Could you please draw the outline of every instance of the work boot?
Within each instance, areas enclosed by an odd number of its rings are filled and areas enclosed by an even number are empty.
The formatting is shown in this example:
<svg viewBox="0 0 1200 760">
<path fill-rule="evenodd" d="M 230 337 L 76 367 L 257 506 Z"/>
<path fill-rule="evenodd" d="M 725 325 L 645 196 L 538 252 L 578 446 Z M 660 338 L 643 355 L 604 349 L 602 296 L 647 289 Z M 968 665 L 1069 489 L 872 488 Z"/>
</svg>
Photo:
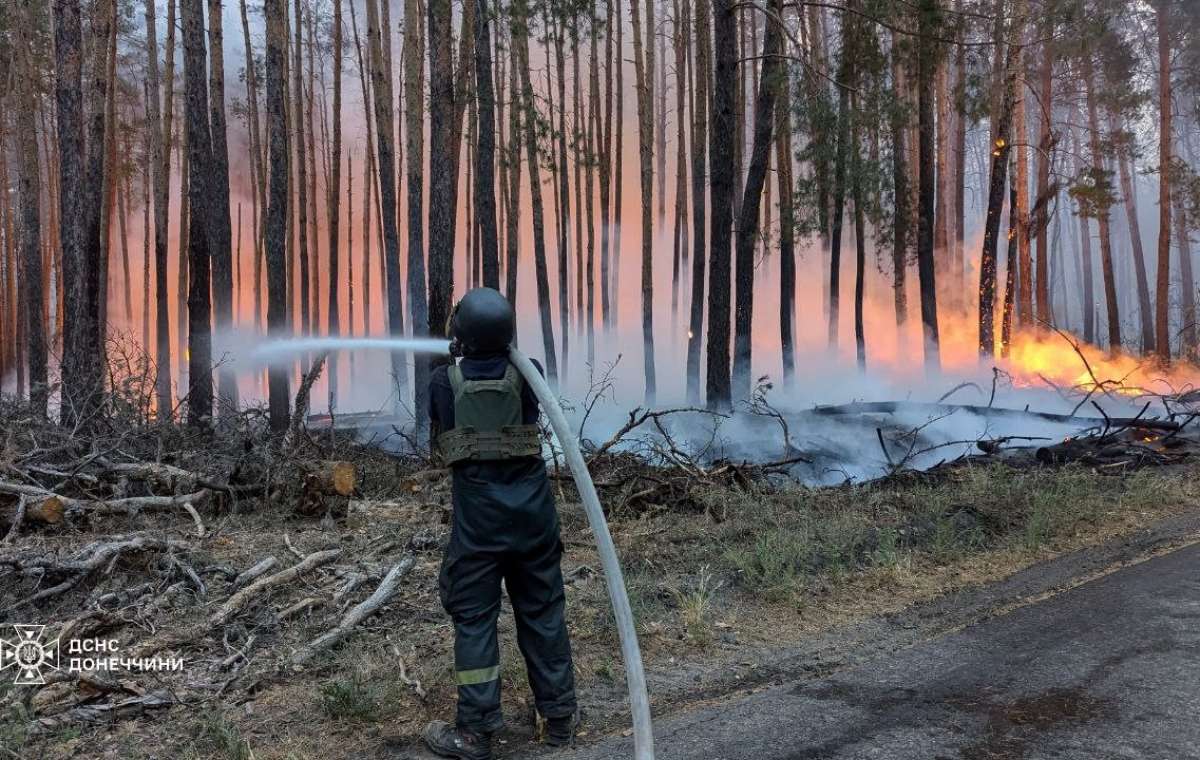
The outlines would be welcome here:
<svg viewBox="0 0 1200 760">
<path fill-rule="evenodd" d="M 567 746 L 573 743 L 576 730 L 580 723 L 580 712 L 576 710 L 569 715 L 547 719 L 546 728 L 546 737 L 545 741 L 547 745 L 557 747 Z"/>
<path fill-rule="evenodd" d="M 477 734 L 451 725 L 443 721 L 433 721 L 426 728 L 423 734 L 423 740 L 431 751 L 440 756 L 460 760 L 492 760 L 491 735 Z"/>
</svg>

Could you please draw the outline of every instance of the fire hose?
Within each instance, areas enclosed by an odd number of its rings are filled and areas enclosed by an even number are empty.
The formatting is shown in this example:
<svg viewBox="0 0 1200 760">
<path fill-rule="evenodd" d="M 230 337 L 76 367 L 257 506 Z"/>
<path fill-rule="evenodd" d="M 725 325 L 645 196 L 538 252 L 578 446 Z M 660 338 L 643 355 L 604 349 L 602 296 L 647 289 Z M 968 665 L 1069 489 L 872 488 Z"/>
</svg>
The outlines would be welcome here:
<svg viewBox="0 0 1200 760">
<path fill-rule="evenodd" d="M 596 490 L 579 447 L 558 402 L 542 375 L 525 355 L 514 347 L 509 349 L 509 358 L 533 391 L 547 415 L 571 472 L 595 538 L 619 634 L 626 675 L 633 722 L 634 760 L 654 760 L 652 725 L 643 665 L 633 617 L 620 565 L 603 510 Z"/>
</svg>

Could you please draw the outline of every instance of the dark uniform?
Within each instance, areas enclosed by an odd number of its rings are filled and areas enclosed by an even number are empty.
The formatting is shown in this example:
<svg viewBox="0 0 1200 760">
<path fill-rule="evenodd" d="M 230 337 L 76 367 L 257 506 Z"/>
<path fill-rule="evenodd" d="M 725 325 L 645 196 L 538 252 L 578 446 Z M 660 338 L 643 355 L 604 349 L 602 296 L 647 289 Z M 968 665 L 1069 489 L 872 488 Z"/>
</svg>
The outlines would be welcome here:
<svg viewBox="0 0 1200 760">
<path fill-rule="evenodd" d="M 503 579 L 514 613 L 519 647 L 524 657 L 538 712 L 547 719 L 573 719 L 577 712 L 570 645 L 564 617 L 565 599 L 560 562 L 562 551 L 557 514 L 536 428 L 539 411 L 538 401 L 502 352 L 464 356 L 458 365 L 437 367 L 431 378 L 430 413 L 438 443 L 452 470 L 453 528 L 440 573 L 440 593 L 443 606 L 456 625 L 455 658 L 458 689 L 457 729 L 485 738 L 501 727 L 500 664 L 497 629 Z M 488 418 L 485 425 L 466 417 Z"/>
</svg>

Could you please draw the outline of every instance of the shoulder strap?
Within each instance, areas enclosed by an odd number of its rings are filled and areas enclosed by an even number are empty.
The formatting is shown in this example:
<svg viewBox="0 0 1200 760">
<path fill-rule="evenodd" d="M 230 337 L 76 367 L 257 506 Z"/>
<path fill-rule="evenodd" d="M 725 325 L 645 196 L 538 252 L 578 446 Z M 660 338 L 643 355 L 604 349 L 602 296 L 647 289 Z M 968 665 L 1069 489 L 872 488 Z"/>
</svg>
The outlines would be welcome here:
<svg viewBox="0 0 1200 760">
<path fill-rule="evenodd" d="M 447 373 L 453 396 L 458 397 L 462 390 L 465 380 L 460 366 L 455 361 L 448 366 Z"/>
</svg>

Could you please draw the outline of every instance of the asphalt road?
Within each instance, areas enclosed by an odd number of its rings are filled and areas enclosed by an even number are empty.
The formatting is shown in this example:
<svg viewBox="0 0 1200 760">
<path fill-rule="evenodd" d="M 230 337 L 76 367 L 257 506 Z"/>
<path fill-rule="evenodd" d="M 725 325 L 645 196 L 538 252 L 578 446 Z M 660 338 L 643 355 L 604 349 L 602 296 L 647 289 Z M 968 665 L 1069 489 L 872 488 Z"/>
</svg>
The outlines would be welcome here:
<svg viewBox="0 0 1200 760">
<path fill-rule="evenodd" d="M 877 758 L 892 760 L 1019 760 L 1047 758 L 1166 760 L 1200 759 L 1200 545 L 1194 545 L 1118 571 L 1039 602 L 822 679 L 794 682 L 656 722 L 657 760 L 807 760 Z M 631 739 L 616 739 L 552 756 L 564 760 L 594 760 L 632 757 Z"/>
</svg>

